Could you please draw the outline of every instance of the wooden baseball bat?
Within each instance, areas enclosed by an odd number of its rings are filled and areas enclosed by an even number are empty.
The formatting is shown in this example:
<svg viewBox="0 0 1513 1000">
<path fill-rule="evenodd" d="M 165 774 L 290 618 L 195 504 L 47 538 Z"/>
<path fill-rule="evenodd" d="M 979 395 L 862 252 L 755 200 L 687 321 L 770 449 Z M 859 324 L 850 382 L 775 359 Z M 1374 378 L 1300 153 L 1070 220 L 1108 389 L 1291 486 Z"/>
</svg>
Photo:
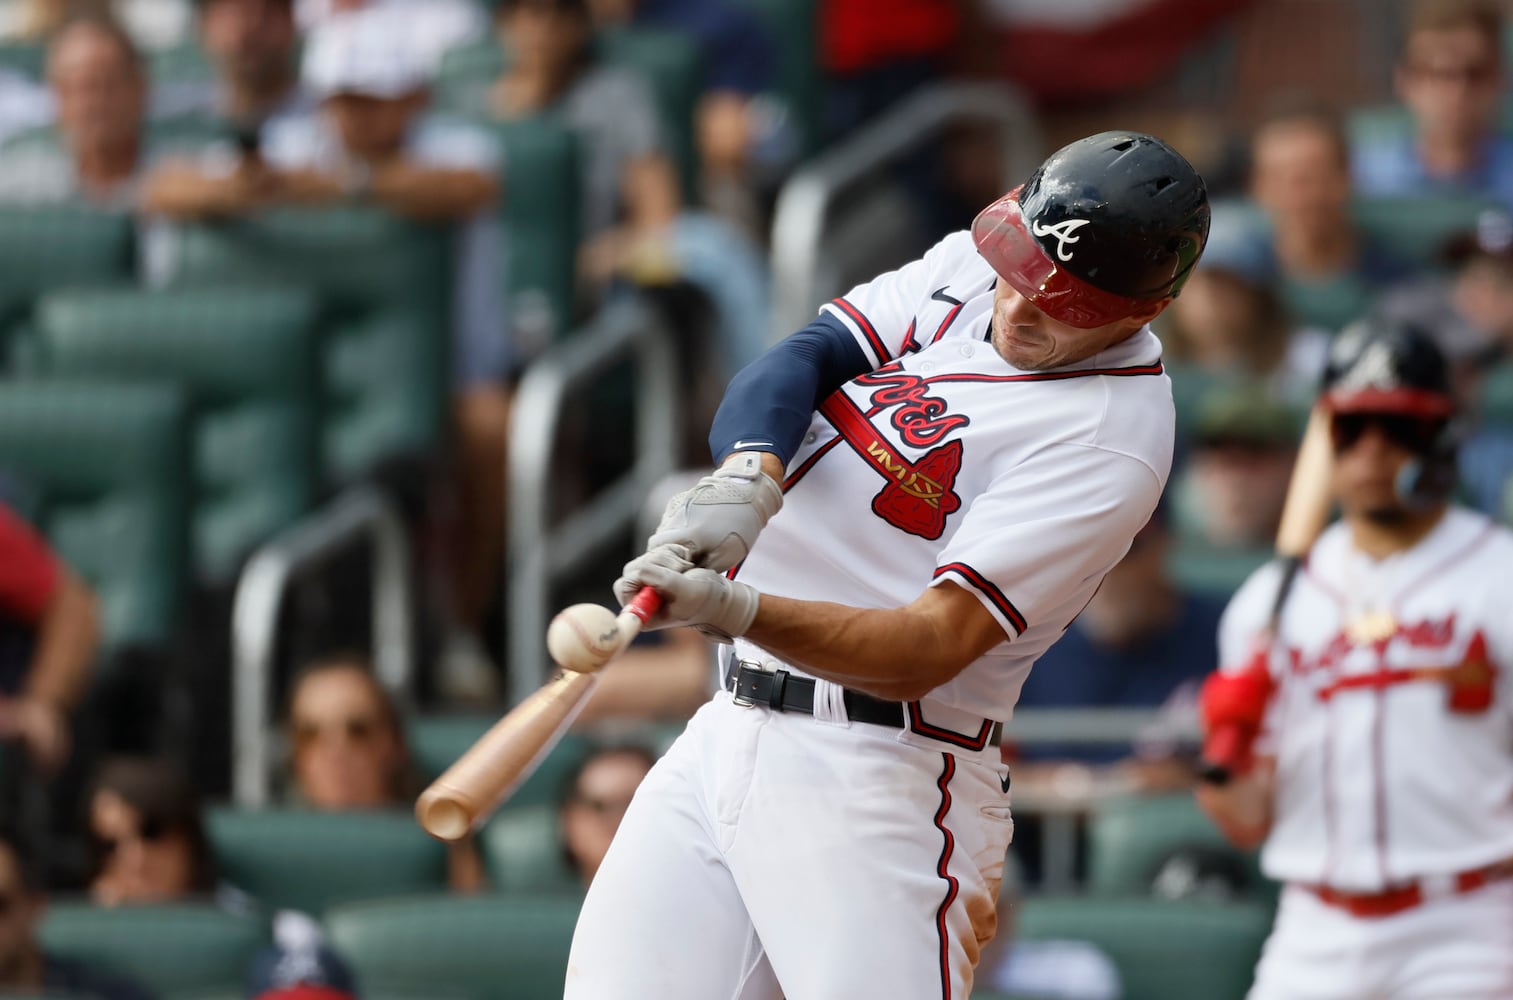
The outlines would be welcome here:
<svg viewBox="0 0 1513 1000">
<path fill-rule="evenodd" d="M 1302 562 L 1327 523 L 1332 509 L 1332 472 L 1333 454 L 1330 436 L 1330 415 L 1322 404 L 1316 404 L 1310 414 L 1292 472 L 1275 543 L 1275 551 L 1281 562 L 1281 576 L 1261 640 L 1267 648 L 1274 642 L 1282 611 Z M 1200 779 L 1215 784 L 1226 784 L 1250 736 L 1236 727 L 1228 726 L 1216 729 L 1205 742 L 1199 773 Z"/>
<path fill-rule="evenodd" d="M 600 670 L 581 673 L 563 670 L 502 717 L 421 794 L 415 805 L 416 817 L 423 829 L 440 840 L 457 841 L 478 827 L 540 764 L 561 739 L 595 687 L 601 671 L 613 660 L 613 655 Z M 623 651 L 662 604 L 660 596 L 649 587 L 643 588 L 615 619 L 621 637 L 614 656 Z"/>
</svg>

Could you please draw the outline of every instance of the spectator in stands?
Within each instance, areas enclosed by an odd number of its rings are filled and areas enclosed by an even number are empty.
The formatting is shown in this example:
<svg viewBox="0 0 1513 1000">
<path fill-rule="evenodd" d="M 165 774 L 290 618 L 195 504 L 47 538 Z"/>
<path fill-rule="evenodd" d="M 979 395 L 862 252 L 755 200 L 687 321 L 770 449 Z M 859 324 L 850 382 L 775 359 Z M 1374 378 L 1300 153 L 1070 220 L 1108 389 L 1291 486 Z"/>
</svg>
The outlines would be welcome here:
<svg viewBox="0 0 1513 1000">
<path fill-rule="evenodd" d="M 276 118 L 307 115 L 314 111 L 314 103 L 300 85 L 295 54 L 297 38 L 293 14 L 293 0 L 198 0 L 199 44 L 214 66 L 217 80 L 209 89 L 197 80 L 183 87 L 183 94 L 158 95 L 159 104 L 172 103 L 167 112 L 203 114 L 225 122 L 247 135 L 249 145 L 266 122 Z"/>
<path fill-rule="evenodd" d="M 1417 0 L 1411 11 L 1405 48 L 1395 76 L 1397 92 L 1413 118 L 1412 134 L 1381 133 L 1363 138 L 1353 150 L 1353 172 L 1362 194 L 1421 196 L 1434 193 L 1482 194 L 1513 208 L 1513 138 L 1499 133 L 1499 120 L 1507 80 L 1502 62 L 1503 6 L 1496 0 Z"/>
<path fill-rule="evenodd" d="M 496 17 L 500 40 L 513 57 L 487 97 L 490 112 L 502 120 L 528 118 L 548 111 L 557 112 L 582 139 L 584 181 L 581 218 L 585 241 L 580 257 L 582 276 L 599 292 L 613 279 L 630 273 L 650 282 L 670 280 L 674 273 L 667 232 L 681 206 L 679 179 L 661 132 L 655 100 L 645 80 L 622 68 L 604 65 L 594 57 L 587 0 L 501 0 Z"/>
<path fill-rule="evenodd" d="M 82 1000 L 150 1000 L 150 994 L 139 986 L 126 980 L 99 972 L 84 964 L 62 958 L 43 949 L 38 939 L 37 930 L 45 910 L 43 887 L 34 859 L 14 834 L 0 831 L 0 992 L 65 996 Z"/>
<path fill-rule="evenodd" d="M 187 39 L 191 19 L 190 0 L 12 0 L 0 7 L 0 39 L 46 44 L 71 19 L 82 15 L 109 17 L 124 25 L 136 44 L 150 50 L 164 49 L 181 43 Z"/>
<path fill-rule="evenodd" d="M 396 706 L 363 659 L 349 655 L 339 655 L 305 666 L 292 684 L 287 715 L 291 757 L 292 799 L 302 806 L 331 811 L 409 808 L 421 790 L 421 779 L 410 758 L 402 721 Z M 482 880 L 482 869 L 472 842 L 453 845 L 450 856 L 450 880 L 454 889 L 476 889 Z"/>
<path fill-rule="evenodd" d="M 168 760 L 123 757 L 109 760 L 101 767 L 89 803 L 89 828 L 96 852 L 96 873 L 89 890 L 96 903 L 108 906 L 144 903 L 158 903 L 210 896 L 216 889 L 216 868 L 203 823 L 200 801 L 183 769 Z"/>
<path fill-rule="evenodd" d="M 655 756 L 643 746 L 627 745 L 601 748 L 588 755 L 568 779 L 565 794 L 559 805 L 559 827 L 565 859 L 586 887 L 592 880 L 605 855 L 638 786 L 657 761 Z"/>
<path fill-rule="evenodd" d="M 1211 671 L 1216 657 L 1215 635 L 1224 600 L 1210 595 L 1185 591 L 1175 583 L 1166 567 L 1172 544 L 1163 508 L 1136 536 L 1126 557 L 1109 573 L 1099 591 L 1060 640 L 1041 657 L 1041 666 L 1024 684 L 1018 704 L 1026 709 L 1092 707 L 1158 708 Z M 1055 746 L 1020 747 L 1022 759 L 1110 763 L 1129 757 L 1128 748 Z M 1139 785 L 1165 784 L 1168 778 L 1165 760 L 1145 768 L 1132 761 L 1127 765 L 1128 777 Z M 1016 768 L 1015 783 L 1031 782 L 1036 778 L 1031 768 Z"/>
<path fill-rule="evenodd" d="M 818 4 L 820 61 L 826 72 L 827 134 L 831 141 L 841 138 L 920 87 L 953 71 L 963 43 L 979 33 L 971 31 L 978 5 L 965 0 L 892 0 L 885 16 L 880 16 L 875 0 L 823 0 Z"/>
<path fill-rule="evenodd" d="M 113 21 L 85 16 L 67 23 L 54 37 L 48 48 L 47 77 L 56 103 L 57 141 L 24 142 L 0 153 L 0 199 L 11 202 L 54 203 L 81 200 L 107 208 L 128 209 L 135 207 L 140 179 L 159 151 L 149 148 L 142 127 L 145 112 L 147 83 L 143 62 L 131 39 Z"/>
<path fill-rule="evenodd" d="M 1327 347 L 1328 335 L 1321 330 L 1295 327 L 1279 296 L 1269 256 L 1258 243 L 1248 240 L 1231 240 L 1216 247 L 1211 260 L 1209 251 L 1162 322 L 1160 332 L 1180 403 L 1188 386 L 1203 387 L 1215 381 L 1258 380 L 1276 399 L 1305 402 L 1314 394 Z"/>
<path fill-rule="evenodd" d="M 1271 552 L 1286 495 L 1302 427 L 1298 411 L 1273 401 L 1260 386 L 1217 387 L 1200 402 L 1192 453 L 1176 485 L 1174 502 L 1184 534 L 1205 548 L 1252 555 L 1258 563 Z"/>
<path fill-rule="evenodd" d="M 1351 213 L 1351 189 L 1346 138 L 1338 116 L 1310 102 L 1289 99 L 1278 102 L 1251 136 L 1251 196 L 1265 217 L 1261 225 L 1238 222 L 1230 214 L 1216 217 L 1219 241 L 1252 239 L 1260 242 L 1273 256 L 1282 299 L 1298 323 L 1332 331 L 1366 312 L 1376 294 L 1412 275 L 1413 269 L 1358 230 Z M 1241 232 L 1225 231 L 1230 225 L 1239 225 Z"/>
<path fill-rule="evenodd" d="M 493 0 L 422 0 L 297 0 L 295 9 L 297 21 L 302 33 L 311 33 L 333 18 L 359 11 L 382 7 L 395 8 L 404 16 L 388 23 L 405 32 L 409 41 L 417 46 L 432 71 L 439 67 L 442 58 L 448 51 L 473 43 L 487 36 L 488 18 L 485 8 L 493 6 Z"/>
<path fill-rule="evenodd" d="M 45 773 L 56 773 L 70 753 L 69 718 L 89 685 L 100 641 L 99 614 L 95 595 L 48 547 L 46 543 L 8 509 L 0 505 L 0 740 L 18 739 L 25 745 L 33 762 Z"/>
<path fill-rule="evenodd" d="M 1000 891 L 996 934 L 983 947 L 978 961 L 975 982 L 977 986 L 1017 996 L 1032 996 L 1041 1000 L 1118 1000 L 1124 995 L 1119 973 L 1111 958 L 1093 943 L 1074 940 L 1020 940 L 1015 937 L 1017 914 L 1022 898 L 1022 879 L 1018 862 L 1011 853 L 1006 860 Z"/>
<path fill-rule="evenodd" d="M 766 241 L 767 211 L 764 203 L 798 155 L 799 137 L 790 110 L 774 92 L 778 53 L 763 23 L 749 8 L 729 0 L 588 0 L 593 23 L 599 30 L 630 25 L 676 32 L 696 41 L 702 56 L 703 86 L 695 111 L 694 128 L 700 171 L 700 197 L 703 204 L 761 241 Z"/>
</svg>

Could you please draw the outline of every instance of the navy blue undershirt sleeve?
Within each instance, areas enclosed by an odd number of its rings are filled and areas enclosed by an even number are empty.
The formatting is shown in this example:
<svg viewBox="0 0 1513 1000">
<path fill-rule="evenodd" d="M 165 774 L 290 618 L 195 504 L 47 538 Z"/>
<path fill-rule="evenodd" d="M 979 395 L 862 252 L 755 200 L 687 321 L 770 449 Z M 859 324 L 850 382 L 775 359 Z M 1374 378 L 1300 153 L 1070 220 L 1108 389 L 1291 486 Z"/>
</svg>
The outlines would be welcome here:
<svg viewBox="0 0 1513 1000">
<path fill-rule="evenodd" d="M 709 441 L 716 464 L 735 451 L 765 451 L 775 453 L 786 465 L 796 453 L 820 403 L 849 380 L 873 367 L 849 330 L 839 320 L 823 314 L 811 324 L 777 344 L 737 374 L 728 387 L 712 423 Z"/>
</svg>

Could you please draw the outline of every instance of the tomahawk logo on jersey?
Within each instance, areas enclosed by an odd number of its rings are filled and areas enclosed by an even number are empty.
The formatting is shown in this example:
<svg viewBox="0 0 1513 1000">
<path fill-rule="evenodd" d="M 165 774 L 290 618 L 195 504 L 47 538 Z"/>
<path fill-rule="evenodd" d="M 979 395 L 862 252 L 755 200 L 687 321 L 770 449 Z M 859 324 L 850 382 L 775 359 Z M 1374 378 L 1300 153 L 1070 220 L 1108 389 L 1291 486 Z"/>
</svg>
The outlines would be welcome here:
<svg viewBox="0 0 1513 1000">
<path fill-rule="evenodd" d="M 784 480 L 785 502 L 739 570 L 739 578 L 766 593 L 864 607 L 895 607 L 909 603 L 930 583 L 948 580 L 975 593 L 1004 629 L 1006 643 L 933 693 L 930 700 L 992 719 L 1008 719 L 1025 673 L 1083 606 L 1153 510 L 1167 479 L 1172 453 L 1174 412 L 1157 339 L 1148 330 L 1071 368 L 1033 373 L 1012 368 L 988 341 L 996 276 L 964 232 L 947 237 L 920 260 L 852 290 L 822 308 L 820 321 L 856 339 L 875 369 L 853 379 L 821 404 Z M 864 510 L 894 528 L 887 546 L 861 543 L 863 526 L 847 523 Z M 816 534 L 851 537 L 859 543 L 813 547 Z M 1135 383 L 1135 391 L 1109 392 L 1111 378 Z M 762 655 L 747 643 L 737 642 L 739 655 Z M 824 561 L 825 553 L 844 554 L 845 563 Z"/>
</svg>

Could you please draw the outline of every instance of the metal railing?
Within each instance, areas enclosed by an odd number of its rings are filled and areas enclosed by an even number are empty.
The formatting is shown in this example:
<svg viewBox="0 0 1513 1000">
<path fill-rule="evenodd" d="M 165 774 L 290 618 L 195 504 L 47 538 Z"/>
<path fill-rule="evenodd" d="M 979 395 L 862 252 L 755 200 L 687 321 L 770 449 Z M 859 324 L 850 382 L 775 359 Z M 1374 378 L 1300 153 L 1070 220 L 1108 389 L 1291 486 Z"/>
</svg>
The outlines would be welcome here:
<svg viewBox="0 0 1513 1000">
<path fill-rule="evenodd" d="M 853 136 L 799 169 L 782 188 L 775 207 L 771 245 L 774 338 L 780 338 L 810 323 L 821 303 L 847 290 L 835 280 L 845 269 L 825 242 L 839 199 L 859 184 L 876 176 L 920 147 L 936 142 L 948 127 L 964 121 L 985 121 L 1000 126 L 1003 140 L 1003 191 L 1024 180 L 1040 164 L 1043 143 L 1037 122 L 1020 93 L 1005 84 L 945 84 L 925 88 Z"/>
<path fill-rule="evenodd" d="M 658 314 L 640 302 L 627 300 L 605 307 L 588 328 L 551 349 L 531 366 L 517 388 L 512 414 L 509 453 L 509 589 L 507 698 L 513 704 L 541 685 L 549 669 L 543 637 L 550 618 L 553 586 L 615 547 L 635 523 L 648 491 L 675 468 L 678 406 L 677 361 L 673 340 Z M 635 361 L 635 426 L 632 467 L 577 510 L 560 513 L 553 495 L 553 462 L 564 412 L 612 367 L 628 359 Z"/>
<path fill-rule="evenodd" d="M 414 666 L 414 606 L 408 545 L 403 521 L 391 501 L 375 487 L 359 487 L 346 492 L 321 511 L 295 525 L 260 548 L 245 565 L 235 592 L 232 626 L 233 660 L 233 798 L 240 807 L 253 808 L 268 804 L 274 745 L 272 700 L 278 620 L 283 599 L 295 575 L 366 539 L 372 545 L 372 655 L 375 674 L 383 686 L 407 706 L 411 701 Z"/>
</svg>

